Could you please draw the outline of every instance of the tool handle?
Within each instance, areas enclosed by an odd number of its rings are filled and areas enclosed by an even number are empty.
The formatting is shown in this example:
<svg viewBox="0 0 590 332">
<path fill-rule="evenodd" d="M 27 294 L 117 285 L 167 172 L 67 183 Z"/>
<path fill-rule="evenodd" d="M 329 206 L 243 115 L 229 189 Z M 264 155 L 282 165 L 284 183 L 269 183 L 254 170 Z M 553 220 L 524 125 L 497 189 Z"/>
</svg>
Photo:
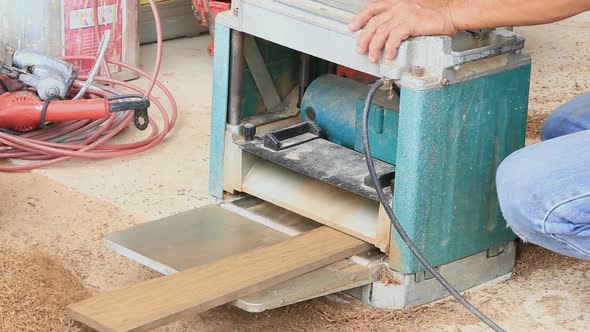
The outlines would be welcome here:
<svg viewBox="0 0 590 332">
<path fill-rule="evenodd" d="M 104 99 L 83 99 L 81 100 L 53 101 L 48 104 L 45 120 L 49 122 L 61 122 L 75 120 L 94 120 L 108 117 L 110 113 L 110 106 L 108 101 Z M 34 115 L 39 116 L 43 105 L 36 105 Z"/>
<path fill-rule="evenodd" d="M 16 93 L 6 93 L 0 96 L 0 128 L 8 128 L 20 131 L 28 131 L 39 127 L 44 103 L 39 101 L 38 97 L 28 92 L 20 92 Z M 104 99 L 87 99 L 85 100 L 50 101 L 47 107 L 44 119 L 48 122 L 60 122 L 76 120 L 94 120 L 108 117 L 110 113 L 110 108 L 109 101 Z"/>
</svg>

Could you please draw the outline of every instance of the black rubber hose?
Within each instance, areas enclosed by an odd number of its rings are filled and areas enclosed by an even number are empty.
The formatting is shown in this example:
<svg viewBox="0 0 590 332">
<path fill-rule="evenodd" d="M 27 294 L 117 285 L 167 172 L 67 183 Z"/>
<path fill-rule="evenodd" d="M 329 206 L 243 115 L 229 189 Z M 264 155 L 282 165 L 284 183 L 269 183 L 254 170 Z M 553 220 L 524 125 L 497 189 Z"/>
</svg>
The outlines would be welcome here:
<svg viewBox="0 0 590 332">
<path fill-rule="evenodd" d="M 0 80 L 0 88 L 2 88 L 2 92 L 1 90 L 0 94 L 2 94 L 6 92 L 10 92 L 9 88 L 8 87 L 5 82 L 1 79 Z"/>
<path fill-rule="evenodd" d="M 114 100 L 127 99 L 140 99 L 140 100 L 144 98 L 144 95 L 138 94 L 115 94 L 117 95 L 110 96 L 105 98 L 105 99 L 110 101 Z"/>
<path fill-rule="evenodd" d="M 44 101 L 40 115 L 40 123 L 39 127 L 43 129 L 47 128 L 48 126 L 46 123 L 46 115 L 48 107 L 50 102 L 53 101 L 63 100 L 62 96 L 56 95 L 51 95 Z"/>
<path fill-rule="evenodd" d="M 374 96 L 381 86 L 385 83 L 382 78 L 373 84 L 366 98 L 363 111 L 362 134 L 362 141 L 368 169 L 375 186 L 378 197 L 389 218 L 391 223 L 410 250 L 415 255 L 418 260 L 450 294 L 454 297 L 474 315 L 492 329 L 499 332 L 505 332 L 505 330 L 485 315 L 478 309 L 464 298 L 429 262 L 417 247 L 405 231 L 403 227 L 398 220 L 390 205 L 378 179 L 373 160 L 368 135 L 368 127 L 370 106 Z"/>
<path fill-rule="evenodd" d="M 150 106 L 150 99 L 137 99 L 139 100 L 134 100 L 114 102 L 110 102 L 110 112 L 122 112 L 130 110 L 147 110 Z M 126 98 L 117 98 L 120 99 L 128 99 Z M 114 98 L 109 100 L 114 101 Z"/>
</svg>

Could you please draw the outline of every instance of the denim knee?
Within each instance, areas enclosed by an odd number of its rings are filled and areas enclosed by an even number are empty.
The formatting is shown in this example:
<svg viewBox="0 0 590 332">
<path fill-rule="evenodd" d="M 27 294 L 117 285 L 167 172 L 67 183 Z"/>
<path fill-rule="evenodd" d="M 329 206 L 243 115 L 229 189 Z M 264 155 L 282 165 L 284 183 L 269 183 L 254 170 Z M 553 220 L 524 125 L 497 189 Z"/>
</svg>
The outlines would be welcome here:
<svg viewBox="0 0 590 332">
<path fill-rule="evenodd" d="M 585 130 L 526 147 L 514 153 L 504 160 L 498 169 L 496 179 L 498 197 L 502 212 L 510 228 L 523 240 L 537 244 L 554 251 L 570 256 L 590 260 L 590 167 L 590 130 Z"/>
<path fill-rule="evenodd" d="M 496 178 L 498 197 L 502 212 L 506 220 L 509 227 L 520 237 L 525 241 L 536 234 L 542 232 L 542 223 L 544 216 L 540 208 L 543 198 L 535 192 L 537 180 L 530 167 L 532 161 L 529 160 L 529 155 L 525 149 L 515 152 L 503 161 L 497 171 Z"/>
<path fill-rule="evenodd" d="M 569 134 L 590 128 L 590 91 L 583 94 L 562 105 L 549 115 L 546 120 L 541 131 L 541 136 L 542 140 L 546 140 Z"/>
</svg>

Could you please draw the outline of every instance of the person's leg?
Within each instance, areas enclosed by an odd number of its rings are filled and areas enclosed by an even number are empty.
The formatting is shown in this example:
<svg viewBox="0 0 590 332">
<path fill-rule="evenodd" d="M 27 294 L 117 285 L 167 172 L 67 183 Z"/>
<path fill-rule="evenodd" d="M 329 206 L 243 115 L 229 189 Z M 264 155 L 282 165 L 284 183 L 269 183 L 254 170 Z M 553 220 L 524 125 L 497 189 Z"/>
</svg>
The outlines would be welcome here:
<svg viewBox="0 0 590 332">
<path fill-rule="evenodd" d="M 549 115 L 545 122 L 541 132 L 541 136 L 542 140 L 547 140 L 583 130 L 590 129 L 590 92 L 587 92 L 562 105 Z"/>
<path fill-rule="evenodd" d="M 497 178 L 498 194 L 502 210 L 508 224 L 518 236 L 523 239 L 563 254 L 580 258 L 590 259 L 590 129 L 590 100 L 590 91 L 566 103 L 554 111 L 547 119 L 542 129 L 542 143 L 527 147 L 516 152 L 507 158 L 498 169 Z"/>
<path fill-rule="evenodd" d="M 509 156 L 500 166 L 497 173 L 497 183 L 498 195 L 502 211 L 509 226 L 524 241 L 531 242 L 563 254 L 584 259 L 590 259 L 590 129 L 551 139 L 522 149 Z"/>
</svg>

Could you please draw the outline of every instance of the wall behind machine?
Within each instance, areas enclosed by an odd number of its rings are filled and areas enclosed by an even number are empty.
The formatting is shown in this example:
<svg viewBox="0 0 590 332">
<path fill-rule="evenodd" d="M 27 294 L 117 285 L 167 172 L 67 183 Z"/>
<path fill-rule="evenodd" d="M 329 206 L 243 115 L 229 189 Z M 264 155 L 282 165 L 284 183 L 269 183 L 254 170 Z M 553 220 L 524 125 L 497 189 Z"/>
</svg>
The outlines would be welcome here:
<svg viewBox="0 0 590 332">
<path fill-rule="evenodd" d="M 164 40 L 176 38 L 191 37 L 197 36 L 204 32 L 208 31 L 207 27 L 200 26 L 195 15 L 195 10 L 193 9 L 192 0 L 167 0 L 165 1 L 157 1 L 157 3 L 163 27 L 163 36 Z M 156 42 L 156 32 L 154 19 L 152 11 L 149 5 L 149 1 L 140 0 L 139 17 L 139 39 L 141 44 L 151 43 Z"/>
</svg>

